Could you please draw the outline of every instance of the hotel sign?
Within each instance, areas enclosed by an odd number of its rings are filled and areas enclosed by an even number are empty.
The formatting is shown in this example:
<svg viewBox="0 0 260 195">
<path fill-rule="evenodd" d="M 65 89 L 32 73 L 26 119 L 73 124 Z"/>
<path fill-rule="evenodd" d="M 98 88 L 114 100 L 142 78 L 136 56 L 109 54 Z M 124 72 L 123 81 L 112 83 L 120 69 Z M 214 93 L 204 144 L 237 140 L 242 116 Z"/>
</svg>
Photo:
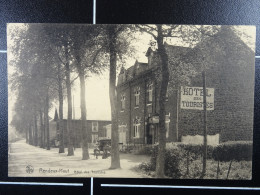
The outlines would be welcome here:
<svg viewBox="0 0 260 195">
<path fill-rule="evenodd" d="M 203 110 L 203 88 L 201 87 L 192 87 L 182 86 L 181 89 L 181 100 L 180 105 L 181 109 L 188 109 L 199 110 Z M 206 88 L 206 98 L 207 110 L 214 110 L 214 88 Z"/>
</svg>

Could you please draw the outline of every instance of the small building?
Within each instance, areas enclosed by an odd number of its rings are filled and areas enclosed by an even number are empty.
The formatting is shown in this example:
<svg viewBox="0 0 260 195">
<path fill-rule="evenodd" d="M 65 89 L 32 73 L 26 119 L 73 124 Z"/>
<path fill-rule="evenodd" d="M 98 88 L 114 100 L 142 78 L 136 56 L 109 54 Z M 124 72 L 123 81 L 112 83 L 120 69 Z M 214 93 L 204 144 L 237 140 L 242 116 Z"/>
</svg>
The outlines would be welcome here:
<svg viewBox="0 0 260 195">
<path fill-rule="evenodd" d="M 107 136 L 106 129 L 103 127 L 112 123 L 108 120 L 87 120 L 87 124 L 86 126 L 88 138 L 88 142 L 92 144 L 95 144 L 99 139 Z M 74 118 L 71 122 L 71 129 L 73 132 L 73 141 L 74 147 L 80 147 L 81 139 L 82 139 L 81 124 L 81 120 L 74 120 Z M 50 122 L 50 138 L 51 140 L 55 139 L 59 141 L 59 128 L 60 124 L 54 120 Z M 64 142 L 65 146 L 67 145 L 68 141 L 67 120 L 67 119 L 64 119 L 61 125 L 64 127 Z"/>
</svg>

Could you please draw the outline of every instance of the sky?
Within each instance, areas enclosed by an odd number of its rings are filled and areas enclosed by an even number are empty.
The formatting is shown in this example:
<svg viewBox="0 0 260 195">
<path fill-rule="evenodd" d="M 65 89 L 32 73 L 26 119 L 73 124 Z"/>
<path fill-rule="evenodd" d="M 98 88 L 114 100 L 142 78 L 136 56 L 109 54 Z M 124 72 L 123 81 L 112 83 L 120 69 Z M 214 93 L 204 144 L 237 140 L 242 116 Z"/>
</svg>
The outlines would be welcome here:
<svg viewBox="0 0 260 195">
<path fill-rule="evenodd" d="M 89 120 L 111 120 L 111 115 L 109 95 L 109 73 L 107 69 L 100 75 L 93 75 L 86 79 L 86 96 L 87 118 Z M 147 58 L 144 56 L 147 50 L 151 39 L 151 35 L 143 35 L 138 38 L 132 42 L 137 51 L 135 57 L 127 59 L 125 66 L 126 68 L 134 65 L 136 59 L 141 62 L 147 62 Z M 74 101 L 75 119 L 80 119 L 81 116 L 80 111 L 80 83 L 78 78 L 75 82 L 74 86 L 72 90 L 72 94 Z M 8 86 L 8 115 L 9 121 L 8 119 L 9 125 L 12 119 L 13 113 L 13 106 L 16 100 L 16 98 L 10 90 L 10 86 Z M 53 118 L 55 113 L 56 108 L 58 111 L 59 106 L 58 101 L 53 102 L 53 108 L 49 111 L 49 116 Z M 65 98 L 64 105 L 64 118 L 68 117 L 67 116 L 67 102 Z M 8 75 L 10 76 L 15 70 L 10 66 L 8 66 Z M 12 54 L 8 51 L 8 63 L 12 58 Z M 8 46 L 11 47 L 12 41 L 10 37 L 8 37 Z M 23 29 L 23 25 L 19 24 L 14 24 L 14 26 L 22 27 Z M 8 27 L 13 27 L 9 23 Z"/>
<path fill-rule="evenodd" d="M 94 75 L 86 79 L 86 99 L 87 115 L 87 119 L 92 120 L 111 120 L 110 108 L 109 93 L 109 76 L 108 71 L 104 71 L 102 75 Z M 151 35 L 144 34 L 142 35 L 138 35 L 136 39 L 132 43 L 137 51 L 135 57 L 129 58 L 126 62 L 125 67 L 127 68 L 134 65 L 136 59 L 140 62 L 147 62 L 147 57 L 146 59 L 145 54 L 149 46 L 150 41 L 152 40 Z M 75 82 L 75 85 L 72 92 L 72 96 L 74 97 L 75 119 L 80 119 L 80 93 L 79 82 L 78 78 Z M 9 101 L 8 105 L 9 109 L 8 114 L 9 120 L 10 124 L 13 114 L 13 106 L 15 102 L 15 96 L 11 93 L 9 88 L 8 102 Z M 248 26 L 244 26 L 239 28 L 239 30 L 244 32 L 247 34 L 252 34 L 255 38 L 255 28 L 249 28 Z M 56 107 L 58 110 L 58 102 L 53 102 L 54 107 L 50 111 L 49 116 L 53 118 L 54 117 L 55 109 Z M 64 103 L 64 119 L 67 115 L 67 100 Z M 8 66 L 8 75 L 12 74 L 13 70 L 12 68 Z M 11 46 L 12 40 L 8 36 L 8 46 Z M 11 61 L 12 55 L 8 51 L 8 61 Z M 175 40 L 172 44 L 177 43 Z M 178 42 L 178 45 L 182 44 Z M 254 45 L 252 46 L 254 51 Z M 245 40 L 246 42 L 249 40 Z M 17 25 L 18 26 L 22 24 Z"/>
<path fill-rule="evenodd" d="M 87 78 L 86 83 L 86 99 L 87 115 L 87 119 L 92 120 L 111 120 L 111 110 L 109 96 L 109 71 L 107 70 L 100 75 L 94 75 L 91 77 Z M 136 53 L 136 57 L 128 59 L 125 65 L 127 69 L 129 67 L 133 65 L 137 59 L 140 62 L 148 62 L 147 58 L 145 54 L 148 48 L 151 39 L 150 35 L 145 35 L 139 40 L 135 40 L 135 47 L 137 51 Z M 80 119 L 80 96 L 79 79 L 77 79 L 72 94 L 74 97 L 75 119 Z M 64 106 L 64 117 L 66 117 L 67 111 L 66 112 L 67 106 Z M 54 115 L 54 110 L 51 110 L 50 115 L 52 118 Z M 58 109 L 58 104 L 57 107 Z"/>
</svg>

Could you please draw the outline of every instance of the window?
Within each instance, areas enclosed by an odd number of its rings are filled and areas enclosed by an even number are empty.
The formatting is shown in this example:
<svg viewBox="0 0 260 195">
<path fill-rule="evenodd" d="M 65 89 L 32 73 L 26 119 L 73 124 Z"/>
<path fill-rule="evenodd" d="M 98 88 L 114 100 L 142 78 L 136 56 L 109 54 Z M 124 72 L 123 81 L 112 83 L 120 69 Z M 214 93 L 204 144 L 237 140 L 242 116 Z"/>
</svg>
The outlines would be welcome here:
<svg viewBox="0 0 260 195">
<path fill-rule="evenodd" d="M 92 134 L 92 143 L 97 143 L 98 139 L 98 135 L 96 134 Z"/>
<path fill-rule="evenodd" d="M 167 121 L 165 122 L 166 132 L 166 138 L 170 137 L 169 136 L 169 121 Z"/>
<path fill-rule="evenodd" d="M 153 100 L 153 83 L 151 82 L 149 82 L 147 87 L 148 89 L 148 103 L 151 103 Z"/>
<path fill-rule="evenodd" d="M 93 121 L 92 124 L 92 132 L 98 132 L 98 122 L 97 121 Z"/>
<path fill-rule="evenodd" d="M 140 136 L 140 118 L 136 117 L 136 119 L 134 121 L 134 133 L 133 137 L 135 138 L 139 138 Z"/>
<path fill-rule="evenodd" d="M 121 97 L 121 110 L 123 111 L 125 108 L 125 94 L 122 94 Z"/>
<path fill-rule="evenodd" d="M 139 126 L 141 125 L 135 124 L 134 127 L 134 138 L 139 138 Z"/>
<path fill-rule="evenodd" d="M 135 96 L 135 107 L 138 107 L 139 106 L 140 92 L 140 87 L 137 87 L 135 90 L 134 94 Z"/>
</svg>

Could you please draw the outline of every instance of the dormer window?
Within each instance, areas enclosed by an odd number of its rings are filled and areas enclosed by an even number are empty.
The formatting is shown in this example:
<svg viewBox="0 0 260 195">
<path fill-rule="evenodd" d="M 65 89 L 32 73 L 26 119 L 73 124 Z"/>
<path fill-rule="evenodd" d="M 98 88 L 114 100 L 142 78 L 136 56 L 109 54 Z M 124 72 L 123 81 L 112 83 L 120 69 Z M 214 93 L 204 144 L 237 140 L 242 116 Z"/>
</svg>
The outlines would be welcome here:
<svg viewBox="0 0 260 195">
<path fill-rule="evenodd" d="M 134 92 L 135 99 L 134 97 L 135 101 L 135 107 L 139 107 L 140 97 L 140 87 L 137 87 Z"/>
<path fill-rule="evenodd" d="M 124 111 L 125 109 L 125 94 L 122 94 L 121 97 L 121 111 Z"/>
</svg>

